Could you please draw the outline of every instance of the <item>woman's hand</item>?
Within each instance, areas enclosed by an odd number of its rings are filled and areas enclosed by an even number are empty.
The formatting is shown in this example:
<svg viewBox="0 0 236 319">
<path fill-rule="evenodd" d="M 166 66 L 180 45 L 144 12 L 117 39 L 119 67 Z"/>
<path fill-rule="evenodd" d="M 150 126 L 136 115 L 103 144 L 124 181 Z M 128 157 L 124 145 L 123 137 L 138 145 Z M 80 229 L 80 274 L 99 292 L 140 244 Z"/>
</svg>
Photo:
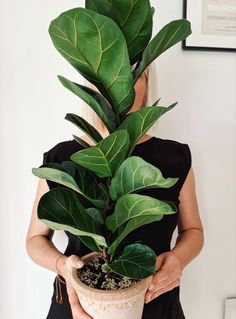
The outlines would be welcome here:
<svg viewBox="0 0 236 319">
<path fill-rule="evenodd" d="M 180 282 L 180 278 L 182 274 L 180 263 L 179 259 L 175 255 L 172 251 L 168 251 L 156 257 L 156 268 L 157 272 L 154 275 L 151 283 L 145 295 L 145 303 L 149 302 L 160 295 L 175 288 L 175 287 L 179 286 Z"/>
<path fill-rule="evenodd" d="M 73 319 L 93 319 L 90 315 L 85 312 L 81 305 L 77 294 L 75 290 L 71 284 L 69 278 L 69 272 L 73 271 L 72 270 L 72 267 L 81 268 L 85 265 L 84 264 L 83 260 L 79 257 L 75 255 L 70 255 L 72 256 L 66 257 L 65 265 L 63 271 L 62 271 L 64 279 L 66 280 L 66 282 L 68 297 L 72 311 Z"/>
</svg>

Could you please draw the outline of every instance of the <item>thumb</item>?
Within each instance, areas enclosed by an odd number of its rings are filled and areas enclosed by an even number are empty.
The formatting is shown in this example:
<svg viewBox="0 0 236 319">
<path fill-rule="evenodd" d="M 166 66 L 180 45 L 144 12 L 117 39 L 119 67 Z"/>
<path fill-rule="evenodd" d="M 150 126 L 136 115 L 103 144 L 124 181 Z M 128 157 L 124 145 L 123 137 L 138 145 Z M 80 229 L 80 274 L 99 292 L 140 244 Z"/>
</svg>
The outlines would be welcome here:
<svg viewBox="0 0 236 319">
<path fill-rule="evenodd" d="M 162 253 L 161 255 L 157 256 L 156 261 L 156 271 L 159 271 L 161 269 L 163 262 L 163 257 L 164 257 Z"/>
<path fill-rule="evenodd" d="M 82 268 L 84 266 L 84 262 L 79 256 L 75 255 L 73 255 L 69 256 L 66 260 L 66 265 L 67 267 L 71 272 L 72 268 L 73 267 L 78 268 Z"/>
</svg>

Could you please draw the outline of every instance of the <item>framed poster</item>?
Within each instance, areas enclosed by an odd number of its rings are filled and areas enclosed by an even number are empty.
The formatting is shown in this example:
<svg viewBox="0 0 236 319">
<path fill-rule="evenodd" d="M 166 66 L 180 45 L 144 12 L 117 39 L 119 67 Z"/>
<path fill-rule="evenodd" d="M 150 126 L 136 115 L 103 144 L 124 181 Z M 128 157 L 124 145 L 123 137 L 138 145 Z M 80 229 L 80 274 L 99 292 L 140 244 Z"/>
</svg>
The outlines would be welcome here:
<svg viewBox="0 0 236 319">
<path fill-rule="evenodd" d="M 183 0 L 183 16 L 191 22 L 192 34 L 182 42 L 182 48 L 186 50 L 207 50 L 230 51 L 236 51 L 236 0 Z"/>
</svg>

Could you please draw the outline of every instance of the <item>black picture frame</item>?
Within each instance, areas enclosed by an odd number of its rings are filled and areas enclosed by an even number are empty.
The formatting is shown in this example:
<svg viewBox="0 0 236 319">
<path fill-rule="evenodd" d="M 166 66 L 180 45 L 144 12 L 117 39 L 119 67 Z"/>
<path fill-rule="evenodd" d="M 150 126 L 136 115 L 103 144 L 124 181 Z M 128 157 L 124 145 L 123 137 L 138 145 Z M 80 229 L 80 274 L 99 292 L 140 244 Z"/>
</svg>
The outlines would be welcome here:
<svg viewBox="0 0 236 319">
<path fill-rule="evenodd" d="M 235 39 L 235 47 L 217 47 L 217 43 L 216 46 L 207 46 L 209 45 L 204 46 L 200 44 L 198 45 L 192 45 L 188 44 L 188 38 L 182 41 L 182 49 L 185 50 L 194 50 L 203 51 L 201 50 L 210 51 L 219 51 L 232 52 L 236 52 L 236 36 Z M 189 0 L 183 0 L 183 18 L 188 19 L 191 23 L 191 18 L 189 18 L 188 13 L 188 6 L 190 2 Z M 189 38 L 191 36 L 190 34 Z M 196 0 L 199 1 L 201 0 Z"/>
</svg>

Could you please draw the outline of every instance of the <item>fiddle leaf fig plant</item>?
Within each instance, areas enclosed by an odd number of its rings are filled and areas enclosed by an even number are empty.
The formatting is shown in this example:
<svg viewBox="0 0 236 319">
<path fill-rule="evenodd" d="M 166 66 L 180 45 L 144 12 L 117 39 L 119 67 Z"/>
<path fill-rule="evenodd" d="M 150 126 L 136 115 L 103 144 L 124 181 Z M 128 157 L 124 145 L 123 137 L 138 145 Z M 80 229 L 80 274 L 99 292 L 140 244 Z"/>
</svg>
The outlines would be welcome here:
<svg viewBox="0 0 236 319">
<path fill-rule="evenodd" d="M 132 1 L 120 0 L 116 1 L 98 0 L 86 0 L 86 8 L 91 9 L 97 12 L 107 16 L 113 19 L 117 23 L 125 37 L 129 54 L 129 57 L 132 64 L 136 63 L 139 59 L 142 53 L 146 47 L 152 35 L 153 20 L 152 19 L 152 9 L 149 0 L 140 0 Z"/>
<path fill-rule="evenodd" d="M 123 34 L 116 23 L 111 19 L 88 9 L 80 8 L 75 8 L 63 13 L 57 18 L 51 22 L 49 29 L 49 33 L 56 48 L 80 74 L 97 87 L 102 95 L 105 97 L 116 114 L 126 112 L 132 105 L 135 95 L 133 83 L 133 79 L 126 42 Z"/>
<path fill-rule="evenodd" d="M 160 170 L 140 157 L 131 155 L 136 143 L 159 118 L 174 107 L 177 103 L 165 107 L 157 105 L 159 101 L 133 112 L 128 113 L 134 103 L 135 95 L 134 85 L 145 69 L 161 54 L 173 45 L 186 38 L 191 32 L 190 23 L 185 19 L 173 21 L 164 27 L 151 41 L 154 12 L 149 0 L 85 0 L 85 8 L 74 8 L 62 13 L 50 23 L 49 32 L 55 48 L 81 75 L 96 87 L 97 91 L 83 85 L 71 81 L 62 76 L 58 77 L 63 86 L 89 105 L 96 113 L 108 130 L 109 135 L 103 138 L 96 128 L 76 114 L 67 113 L 65 118 L 85 133 L 96 144 L 92 146 L 73 134 L 82 149 L 72 154 L 68 160 L 61 163 L 47 163 L 32 169 L 34 175 L 56 183 L 57 187 L 50 190 L 41 197 L 38 206 L 38 217 L 51 229 L 68 231 L 77 236 L 92 251 L 99 252 L 104 261 L 103 271 L 112 272 L 135 279 L 142 279 L 154 274 L 156 265 L 156 254 L 149 246 L 136 242 L 128 242 L 125 237 L 136 229 L 144 225 L 161 220 L 163 216 L 177 213 L 177 208 L 173 202 L 163 200 L 140 194 L 143 190 L 151 188 L 170 188 L 178 181 L 177 177 L 164 178 Z M 78 194 L 86 199 L 90 205 L 87 209 L 81 203 Z M 135 62 L 135 66 L 132 73 L 132 66 Z"/>
</svg>

